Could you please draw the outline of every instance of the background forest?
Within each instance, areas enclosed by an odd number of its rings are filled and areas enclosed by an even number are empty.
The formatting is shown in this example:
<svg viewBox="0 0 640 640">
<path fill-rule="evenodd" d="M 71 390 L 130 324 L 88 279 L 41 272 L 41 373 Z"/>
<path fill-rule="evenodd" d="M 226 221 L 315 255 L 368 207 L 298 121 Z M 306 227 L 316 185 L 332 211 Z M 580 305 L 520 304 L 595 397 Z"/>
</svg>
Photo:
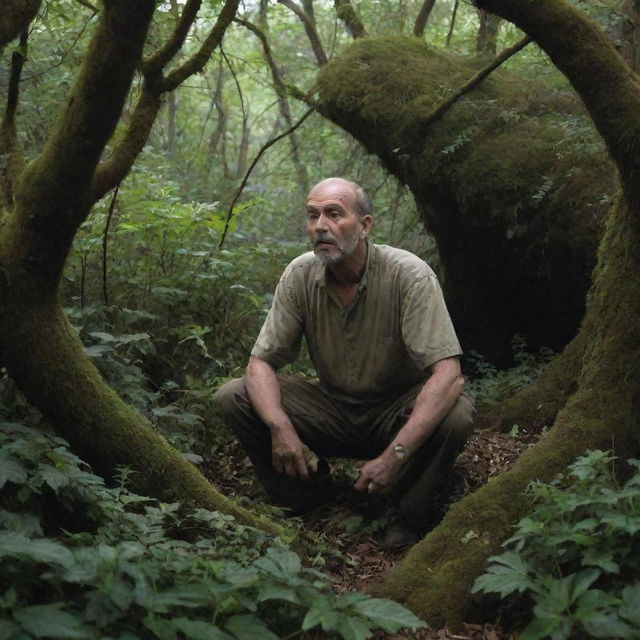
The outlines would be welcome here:
<svg viewBox="0 0 640 640">
<path fill-rule="evenodd" d="M 570 402 L 583 388 L 591 390 L 589 362 L 614 319 L 591 331 L 588 317 L 606 287 L 604 262 L 605 222 L 621 209 L 636 219 L 635 169 L 630 172 L 570 64 L 534 30 L 554 31 L 540 19 L 525 33 L 514 26 L 529 14 L 506 15 L 499 0 L 313 1 L 8 0 L 0 10 L 1 88 L 0 173 L 0 638 L 254 638 L 379 637 L 450 638 L 638 638 L 640 601 L 640 469 L 637 457 L 637 309 L 622 290 L 610 308 L 623 309 L 627 360 L 598 356 L 604 378 L 620 385 L 623 403 L 592 397 L 602 411 Z M 437 271 L 465 349 L 464 370 L 489 435 L 478 434 L 442 492 L 434 527 L 452 502 L 467 497 L 406 557 L 374 551 L 376 535 L 385 524 L 383 503 L 352 497 L 325 514 L 292 520 L 268 505 L 211 401 L 224 381 L 241 375 L 283 265 L 306 249 L 303 208 L 309 187 L 334 174 L 362 183 L 375 203 L 374 241 L 410 249 Z M 640 8 L 632 0 L 544 1 L 551 25 L 574 21 L 558 40 L 577 40 L 582 21 L 609 47 L 626 80 L 636 88 L 640 57 Z M 637 289 L 637 250 L 625 249 L 625 283 Z M 615 101 L 616 80 L 594 72 L 592 85 Z M 356 474 L 354 461 L 339 461 L 333 473 L 348 483 Z M 624 147 L 632 156 L 640 147 L 630 115 Z M 313 378 L 312 363 L 302 359 L 292 370 Z M 494 494 L 472 496 L 481 487 Z"/>
</svg>

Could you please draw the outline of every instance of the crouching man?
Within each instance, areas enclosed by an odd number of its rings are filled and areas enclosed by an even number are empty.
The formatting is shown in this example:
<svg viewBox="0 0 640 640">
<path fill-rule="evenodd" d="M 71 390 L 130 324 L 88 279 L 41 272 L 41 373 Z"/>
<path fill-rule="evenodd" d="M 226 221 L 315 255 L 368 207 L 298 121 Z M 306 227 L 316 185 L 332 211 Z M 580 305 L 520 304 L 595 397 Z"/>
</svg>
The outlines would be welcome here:
<svg viewBox="0 0 640 640">
<path fill-rule="evenodd" d="M 427 521 L 433 491 L 467 441 L 476 415 L 472 401 L 462 393 L 464 385 L 459 362 L 461 351 L 436 276 L 425 262 L 406 251 L 367 241 L 373 222 L 371 202 L 361 187 L 342 178 L 328 178 L 310 191 L 307 203 L 307 230 L 314 249 L 290 262 L 279 280 L 270 310 L 252 352 L 244 378 L 228 382 L 216 393 L 216 402 L 247 453 L 272 502 L 302 514 L 335 495 L 326 458 L 343 457 L 367 460 L 354 487 L 360 491 L 388 494 L 396 506 L 396 515 L 385 532 L 382 547 L 401 547 L 416 542 Z M 318 385 L 296 377 L 277 374 L 277 370 L 297 357 L 303 335 L 318 373 Z"/>
</svg>

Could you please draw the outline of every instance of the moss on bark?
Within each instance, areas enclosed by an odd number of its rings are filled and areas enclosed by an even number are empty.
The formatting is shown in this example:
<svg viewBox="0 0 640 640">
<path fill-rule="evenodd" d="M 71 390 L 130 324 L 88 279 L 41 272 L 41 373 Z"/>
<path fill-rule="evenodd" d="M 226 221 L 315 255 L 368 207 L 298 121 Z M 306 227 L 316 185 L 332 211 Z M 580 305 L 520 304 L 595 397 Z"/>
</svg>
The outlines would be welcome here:
<svg viewBox="0 0 640 640">
<path fill-rule="evenodd" d="M 437 239 L 443 266 L 443 282 L 448 304 L 463 343 L 493 357 L 507 354 L 510 337 L 522 333 L 531 345 L 547 345 L 559 350 L 575 336 L 583 311 L 607 199 L 614 190 L 614 174 L 582 108 L 568 91 L 530 81 L 499 69 L 428 128 L 424 137 L 415 134 L 443 96 L 473 76 L 481 62 L 433 50 L 417 38 L 370 38 L 355 44 L 319 72 L 318 83 L 321 111 L 360 140 L 370 152 L 378 154 L 386 168 L 411 188 L 424 222 Z M 563 133 L 569 122 L 583 133 L 577 143 Z"/>
</svg>

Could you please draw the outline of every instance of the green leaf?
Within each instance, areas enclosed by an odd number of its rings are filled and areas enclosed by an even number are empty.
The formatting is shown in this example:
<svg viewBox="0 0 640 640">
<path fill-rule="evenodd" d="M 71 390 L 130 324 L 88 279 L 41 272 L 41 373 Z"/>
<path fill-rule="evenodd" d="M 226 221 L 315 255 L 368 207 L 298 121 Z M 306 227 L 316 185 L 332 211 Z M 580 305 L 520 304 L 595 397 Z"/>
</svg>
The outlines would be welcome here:
<svg viewBox="0 0 640 640">
<path fill-rule="evenodd" d="M 371 625 L 360 619 L 352 616 L 342 616 L 341 619 L 339 629 L 337 629 L 345 640 L 365 640 L 370 637 L 372 628 Z"/>
<path fill-rule="evenodd" d="M 261 640 L 280 640 L 275 634 L 270 631 L 263 621 L 252 615 L 242 614 L 233 616 L 225 623 L 225 629 L 233 633 L 238 640 L 255 640 L 258 638 Z"/>
<path fill-rule="evenodd" d="M 587 612 L 581 620 L 582 624 L 591 637 L 611 639 L 614 638 L 620 638 L 632 640 L 637 640 L 638 636 L 638 631 L 636 626 L 632 627 L 628 625 L 615 613 L 609 613 L 602 611 Z"/>
<path fill-rule="evenodd" d="M 498 556 L 489 557 L 490 564 L 485 573 L 476 579 L 471 590 L 473 594 L 481 590 L 499 593 L 502 598 L 515 592 L 521 592 L 534 587 L 528 573 L 530 569 L 518 552 L 508 551 Z"/>
<path fill-rule="evenodd" d="M 39 464 L 38 469 L 42 477 L 45 481 L 47 485 L 57 493 L 59 489 L 68 485 L 71 478 L 70 474 L 47 464 Z"/>
<path fill-rule="evenodd" d="M 233 640 L 233 636 L 226 633 L 212 623 L 198 620 L 193 620 L 183 617 L 172 619 L 172 621 L 176 628 L 184 633 L 186 637 L 192 640 Z"/>
<path fill-rule="evenodd" d="M 156 635 L 161 640 L 175 640 L 177 636 L 178 630 L 172 621 L 155 617 L 152 615 L 147 615 L 143 620 L 144 626 Z"/>
<path fill-rule="evenodd" d="M 640 582 L 635 582 L 637 583 L 625 587 L 622 592 L 622 600 L 623 604 L 620 608 L 619 613 L 625 619 L 640 628 Z"/>
<path fill-rule="evenodd" d="M 23 608 L 14 612 L 14 618 L 21 624 L 22 629 L 39 638 L 43 637 L 52 638 L 96 638 L 95 634 L 89 628 L 84 626 L 81 620 L 71 614 L 61 610 L 63 603 L 38 605 Z"/>
<path fill-rule="evenodd" d="M 18 532 L 7 531 L 5 532 L 0 532 L 0 557 L 20 555 L 25 557 L 32 561 L 56 564 L 67 566 L 73 561 L 73 554 L 67 548 L 60 544 L 48 539 L 31 539 Z"/>
<path fill-rule="evenodd" d="M 417 617 L 407 609 L 398 603 L 384 599 L 373 598 L 363 600 L 354 604 L 354 608 L 359 612 L 375 623 L 381 628 L 389 632 L 395 632 L 402 628 L 407 627 L 414 630 L 420 628 L 427 627 L 426 623 Z"/>
<path fill-rule="evenodd" d="M 558 620 L 550 617 L 536 617 L 522 632 L 518 640 L 539 640 L 548 638 L 558 625 Z"/>
<path fill-rule="evenodd" d="M 3 451 L 0 455 L 0 488 L 1 490 L 8 481 L 16 484 L 21 484 L 27 481 L 28 474 L 26 469 L 19 461 L 7 456 Z"/>
</svg>

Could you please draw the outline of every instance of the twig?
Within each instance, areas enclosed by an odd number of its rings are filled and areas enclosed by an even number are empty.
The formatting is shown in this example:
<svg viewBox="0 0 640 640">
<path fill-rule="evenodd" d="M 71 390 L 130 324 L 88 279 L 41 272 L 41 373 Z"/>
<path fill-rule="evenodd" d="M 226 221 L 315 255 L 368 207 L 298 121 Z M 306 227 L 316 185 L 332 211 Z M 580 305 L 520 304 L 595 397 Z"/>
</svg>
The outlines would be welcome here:
<svg viewBox="0 0 640 640">
<path fill-rule="evenodd" d="M 235 83 L 240 101 L 241 105 L 242 117 L 243 122 L 246 122 L 247 118 L 243 96 L 240 83 L 234 69 L 229 60 L 221 45 L 220 46 L 220 51 L 230 71 Z"/>
<path fill-rule="evenodd" d="M 480 84 L 483 79 L 507 60 L 522 49 L 532 41 L 527 35 L 513 45 L 502 50 L 493 61 L 480 70 L 469 80 L 458 88 L 445 99 L 439 103 L 433 111 L 420 122 L 419 132 L 422 134 L 427 126 L 442 116 L 460 97 L 473 89 Z"/>
<path fill-rule="evenodd" d="M 88 1 L 89 0 L 77 0 L 75 1 L 93 11 L 94 15 L 99 12 L 99 9 Z"/>
<path fill-rule="evenodd" d="M 453 7 L 451 19 L 448 33 L 446 39 L 446 46 L 449 47 L 450 43 L 453 33 L 455 25 L 459 4 L 459 0 L 455 0 L 454 6 Z"/>
<path fill-rule="evenodd" d="M 257 164 L 262 155 L 273 145 L 299 128 L 302 124 L 315 110 L 315 108 L 309 108 L 303 115 L 292 127 L 272 139 L 263 145 L 249 167 L 244 177 L 233 198 L 228 211 L 222 236 L 217 249 L 222 249 L 225 240 L 227 235 L 231 219 L 233 215 L 233 209 L 236 203 L 243 191 L 247 183 L 251 173 Z"/>
<path fill-rule="evenodd" d="M 107 262 L 108 240 L 108 235 L 109 229 L 115 206 L 120 184 L 119 182 L 115 188 L 109 207 L 103 235 L 102 252 L 102 284 L 103 302 L 105 306 L 109 305 L 108 299 L 107 282 Z"/>
<path fill-rule="evenodd" d="M 64 63 L 66 58 L 76 46 L 95 14 L 86 20 L 81 29 L 76 36 L 68 49 L 64 53 L 58 62 L 44 70 L 35 73 L 21 80 L 24 82 L 40 76 L 60 66 Z"/>
</svg>

